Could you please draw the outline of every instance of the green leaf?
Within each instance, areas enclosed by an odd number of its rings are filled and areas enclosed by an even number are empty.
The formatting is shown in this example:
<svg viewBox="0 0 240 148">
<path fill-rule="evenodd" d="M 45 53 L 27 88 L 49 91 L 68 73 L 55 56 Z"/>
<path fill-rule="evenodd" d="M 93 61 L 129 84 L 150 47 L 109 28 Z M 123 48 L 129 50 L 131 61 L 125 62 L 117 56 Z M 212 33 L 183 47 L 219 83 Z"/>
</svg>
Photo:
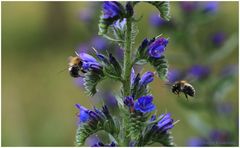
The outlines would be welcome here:
<svg viewBox="0 0 240 148">
<path fill-rule="evenodd" d="M 122 71 L 122 67 L 121 66 L 115 57 L 112 56 L 112 54 L 109 54 L 109 60 L 114 69 L 116 76 L 121 77 Z"/>
<path fill-rule="evenodd" d="M 136 23 L 134 22 L 132 22 L 132 24 L 131 31 L 132 29 L 131 34 L 131 38 L 132 44 L 134 44 L 136 37 L 139 31 Z"/>
<path fill-rule="evenodd" d="M 97 119 L 90 119 L 88 122 L 84 123 L 80 123 L 77 129 L 76 136 L 76 140 L 75 142 L 76 146 L 83 146 L 85 142 L 86 139 L 91 135 L 101 130 L 103 130 L 111 134 L 116 136 L 117 135 L 119 131 L 118 132 L 119 127 L 116 127 L 113 119 L 109 112 L 108 108 L 105 106 L 104 105 L 102 110 L 95 108 L 94 107 L 94 112 L 100 117 L 96 120 Z"/>
<path fill-rule="evenodd" d="M 146 59 L 143 59 L 139 60 L 135 63 L 138 65 L 142 65 L 147 64 L 147 60 Z"/>
<path fill-rule="evenodd" d="M 84 77 L 83 81 L 84 79 L 84 86 L 87 94 L 91 96 L 92 96 L 97 92 L 96 87 L 99 82 L 104 79 L 104 75 L 101 71 L 101 73 L 97 73 L 93 71 L 88 71 L 90 72 L 85 73 Z"/>
<path fill-rule="evenodd" d="M 99 128 L 100 129 L 96 128 L 93 128 L 86 123 L 81 123 L 83 124 L 79 125 L 78 129 L 77 127 L 76 138 L 75 145 L 78 146 L 83 146 L 85 142 L 85 141 L 88 137 L 94 133 L 95 133 L 101 129 Z"/>
<path fill-rule="evenodd" d="M 145 123 L 149 116 L 149 114 L 146 114 L 142 116 L 140 115 L 135 114 L 137 113 L 130 113 L 126 112 L 125 118 L 127 127 L 126 126 L 127 132 L 127 137 L 129 137 L 133 140 L 139 140 L 142 135 L 142 132 L 145 126 Z"/>
<path fill-rule="evenodd" d="M 161 134 L 158 136 L 152 138 L 154 138 L 153 141 L 156 142 L 160 143 L 164 146 L 176 146 L 174 142 L 173 137 L 171 134 L 171 132 L 166 132 L 168 133 Z"/>
<path fill-rule="evenodd" d="M 117 18 L 109 19 L 104 19 L 103 16 L 103 12 L 101 12 L 101 14 L 98 25 L 99 28 L 98 35 L 103 35 L 107 34 L 109 26 L 115 21 L 117 20 Z"/>
<path fill-rule="evenodd" d="M 153 5 L 159 10 L 160 14 L 160 15 L 164 20 L 169 21 L 170 19 L 170 6 L 169 2 L 165 1 L 160 2 L 162 1 L 149 1 L 148 3 L 152 4 Z"/>
<path fill-rule="evenodd" d="M 155 58 L 149 57 L 148 60 L 150 64 L 154 67 L 160 79 L 165 80 L 167 79 L 168 68 L 168 64 L 166 59 L 165 56 L 161 56 L 161 57 L 157 59 Z"/>
</svg>

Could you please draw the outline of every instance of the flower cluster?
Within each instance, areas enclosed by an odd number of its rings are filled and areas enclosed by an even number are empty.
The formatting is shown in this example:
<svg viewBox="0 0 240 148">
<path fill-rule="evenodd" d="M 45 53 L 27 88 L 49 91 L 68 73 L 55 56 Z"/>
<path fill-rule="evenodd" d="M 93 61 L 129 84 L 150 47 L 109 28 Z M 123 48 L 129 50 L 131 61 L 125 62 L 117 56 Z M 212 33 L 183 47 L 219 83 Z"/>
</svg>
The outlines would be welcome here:
<svg viewBox="0 0 240 148">
<path fill-rule="evenodd" d="M 156 106 L 153 102 L 153 96 L 150 92 L 149 84 L 154 80 L 155 72 L 163 80 L 165 80 L 168 67 L 164 53 L 169 42 L 167 38 L 160 36 L 155 37 L 151 40 L 145 39 L 139 47 L 136 53 L 132 53 L 132 43 L 135 39 L 136 32 L 138 32 L 134 26 L 137 20 L 134 16 L 134 7 L 138 2 L 126 2 L 124 7 L 120 2 L 112 1 L 103 2 L 102 9 L 102 15 L 100 16 L 99 27 L 99 35 L 102 35 L 107 39 L 115 42 L 124 48 L 124 56 L 123 60 L 117 60 L 110 51 L 105 54 L 103 54 L 107 44 L 102 38 L 95 37 L 92 42 L 97 49 L 98 50 L 92 49 L 95 51 L 95 55 L 86 53 L 86 51 L 76 51 L 78 61 L 77 66 L 78 70 L 83 73 L 83 81 L 86 92 L 91 96 L 97 97 L 100 93 L 105 99 L 101 100 L 104 104 L 101 110 L 95 107 L 91 110 L 84 107 L 77 103 L 75 107 L 79 110 L 77 115 L 78 121 L 78 125 L 76 137 L 76 146 L 83 146 L 87 138 L 94 134 L 103 131 L 108 135 L 110 143 L 106 144 L 103 142 L 98 140 L 90 145 L 95 147 L 106 146 L 144 146 L 156 142 L 160 143 L 166 146 L 172 146 L 174 145 L 170 131 L 175 124 L 169 113 L 167 114 L 163 114 L 157 117 L 151 113 L 156 110 Z M 121 91 L 112 93 L 106 91 L 105 93 L 102 87 L 99 91 L 97 88 L 98 83 L 107 79 L 109 79 L 117 81 L 121 83 Z M 160 16 L 165 19 L 169 19 L 169 3 L 165 2 L 148 2 L 157 8 L 160 12 Z M 141 75 L 140 73 L 135 74 L 133 67 L 142 61 L 150 63 L 154 68 L 156 72 L 147 71 Z M 111 36 L 106 32 L 110 26 L 113 31 Z M 113 34 L 116 38 L 112 38 Z M 117 112 L 111 111 L 113 110 L 117 110 Z"/>
<path fill-rule="evenodd" d="M 187 13 L 189 12 L 200 11 L 206 13 L 212 13 L 217 11 L 218 7 L 218 2 L 214 1 L 216 2 L 211 1 L 213 2 L 206 2 L 202 3 L 198 2 L 180 2 L 180 5 L 183 11 Z"/>
<path fill-rule="evenodd" d="M 133 97 L 129 96 L 125 98 L 124 103 L 125 105 L 129 107 L 131 112 L 133 112 L 134 111 L 144 113 L 142 114 L 148 113 L 154 110 L 155 110 L 156 106 L 152 103 L 153 99 L 153 97 L 151 96 L 143 96 L 137 99 L 138 100 L 134 102 L 134 101 Z"/>
<path fill-rule="evenodd" d="M 124 11 L 121 4 L 119 2 L 113 1 L 106 1 L 108 2 L 104 2 L 103 7 L 103 18 L 106 19 L 112 19 L 117 18 L 117 19 L 121 17 L 122 14 L 123 16 L 123 11 Z"/>
<path fill-rule="evenodd" d="M 168 39 L 167 39 L 163 37 L 157 37 L 159 38 L 154 38 L 150 40 L 146 39 L 143 40 L 141 46 L 139 48 L 139 54 L 142 58 L 146 58 L 150 57 L 158 59 L 159 58 L 162 56 L 165 50 L 167 45 L 168 45 Z"/>
<path fill-rule="evenodd" d="M 81 58 L 83 63 L 82 66 L 83 70 L 87 71 L 92 70 L 101 70 L 102 68 L 102 67 L 98 61 L 93 57 L 90 55 L 86 53 L 78 53 L 79 57 Z"/>
<path fill-rule="evenodd" d="M 187 145 L 190 146 L 195 146 L 193 147 L 202 146 L 229 146 L 235 143 L 229 142 L 231 138 L 231 136 L 229 132 L 225 130 L 213 129 L 215 130 L 210 131 L 210 134 L 209 132 L 208 137 L 193 137 L 188 140 Z"/>
</svg>

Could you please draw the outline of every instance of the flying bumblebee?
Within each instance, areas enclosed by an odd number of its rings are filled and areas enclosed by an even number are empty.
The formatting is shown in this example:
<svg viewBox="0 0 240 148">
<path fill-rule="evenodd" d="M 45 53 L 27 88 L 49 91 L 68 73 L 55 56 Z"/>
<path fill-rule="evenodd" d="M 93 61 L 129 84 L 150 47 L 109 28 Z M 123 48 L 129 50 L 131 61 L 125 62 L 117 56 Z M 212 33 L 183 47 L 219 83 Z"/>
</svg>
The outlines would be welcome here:
<svg viewBox="0 0 240 148">
<path fill-rule="evenodd" d="M 177 81 L 172 85 L 172 89 L 171 89 L 173 93 L 179 95 L 181 92 L 184 93 L 185 96 L 188 100 L 188 95 L 192 97 L 196 96 L 195 95 L 195 90 L 193 86 L 187 82 L 183 80 L 179 80 L 181 81 Z"/>
<path fill-rule="evenodd" d="M 80 73 L 80 72 L 85 73 L 87 72 L 85 71 L 84 71 L 82 67 L 83 63 L 80 57 L 79 56 L 71 57 L 73 56 L 69 57 L 69 64 L 68 62 L 69 67 L 68 69 L 71 76 L 75 78 L 80 77 L 82 77 Z"/>
</svg>

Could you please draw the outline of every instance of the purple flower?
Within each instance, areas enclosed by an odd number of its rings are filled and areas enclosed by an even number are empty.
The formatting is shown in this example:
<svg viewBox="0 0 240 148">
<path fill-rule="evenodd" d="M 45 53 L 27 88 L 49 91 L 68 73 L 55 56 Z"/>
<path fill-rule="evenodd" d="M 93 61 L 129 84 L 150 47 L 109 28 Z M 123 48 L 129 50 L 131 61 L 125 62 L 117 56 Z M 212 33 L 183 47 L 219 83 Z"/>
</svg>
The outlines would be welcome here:
<svg viewBox="0 0 240 148">
<path fill-rule="evenodd" d="M 212 130 L 209 135 L 210 140 L 215 143 L 223 144 L 227 144 L 225 143 L 231 139 L 230 137 L 230 133 L 227 131 L 220 130 L 216 129 L 217 130 Z"/>
<path fill-rule="evenodd" d="M 154 78 L 154 73 L 149 71 L 149 72 L 144 73 L 141 78 L 140 81 L 140 85 L 146 85 L 152 82 Z"/>
<path fill-rule="evenodd" d="M 82 123 L 83 121 L 83 123 L 88 121 L 90 118 L 89 114 L 89 110 L 79 104 L 74 105 L 79 109 L 79 114 L 76 116 L 79 118 L 79 122 L 77 123 Z"/>
<path fill-rule="evenodd" d="M 159 58 L 161 57 L 165 50 L 165 46 L 166 47 L 168 43 L 168 39 L 166 39 L 162 37 L 161 37 L 157 39 L 152 43 L 150 45 L 148 48 L 148 53 L 150 57 Z"/>
<path fill-rule="evenodd" d="M 198 2 L 190 1 L 189 2 L 183 1 L 184 2 L 180 2 L 180 6 L 183 11 L 187 13 L 191 12 L 196 10 L 199 6 Z"/>
<path fill-rule="evenodd" d="M 86 22 L 91 22 L 93 18 L 93 10 L 92 10 L 89 8 L 85 9 L 84 9 L 80 11 L 79 16 L 81 21 Z"/>
<path fill-rule="evenodd" d="M 210 2 L 205 2 L 203 6 L 203 10 L 205 13 L 216 12 L 218 8 L 218 2 L 216 1 L 212 1 Z"/>
<path fill-rule="evenodd" d="M 222 103 L 217 103 L 216 106 L 217 112 L 221 115 L 226 115 L 226 116 L 230 115 L 233 111 L 233 107 L 232 103 L 228 102 L 220 102 Z"/>
<path fill-rule="evenodd" d="M 159 27 L 167 23 L 166 22 L 166 21 L 162 19 L 159 15 L 160 14 L 152 13 L 149 18 L 149 20 L 150 24 L 154 27 Z"/>
<path fill-rule="evenodd" d="M 98 36 L 97 36 L 93 38 L 91 42 L 92 46 L 98 50 L 106 50 L 108 46 L 108 42 L 105 38 Z"/>
<path fill-rule="evenodd" d="M 117 59 L 119 61 L 123 60 L 123 59 L 124 51 L 123 53 L 124 50 L 123 49 L 119 47 L 115 47 L 114 51 L 114 55 Z"/>
<path fill-rule="evenodd" d="M 106 19 L 111 19 L 115 18 L 120 17 L 121 13 L 122 15 L 122 11 L 121 4 L 119 2 L 113 1 L 105 1 L 103 4 L 103 18 Z"/>
<path fill-rule="evenodd" d="M 170 69 L 168 72 L 167 78 L 168 76 L 168 81 L 171 83 L 173 83 L 181 78 L 181 74 L 179 70 L 175 69 Z"/>
<path fill-rule="evenodd" d="M 237 74 L 238 74 L 238 65 L 228 65 L 226 66 L 221 70 L 220 74 L 222 77 L 231 76 Z"/>
<path fill-rule="evenodd" d="M 131 79 L 130 77 L 131 85 L 134 83 L 135 75 L 135 71 L 133 67 L 131 71 L 131 77 L 130 75 Z"/>
<path fill-rule="evenodd" d="M 225 39 L 226 36 L 224 32 L 218 32 L 214 34 L 211 39 L 213 44 L 217 46 L 220 46 L 224 43 Z"/>
<path fill-rule="evenodd" d="M 127 96 L 126 98 L 125 96 L 124 104 L 129 107 L 133 107 L 134 105 L 134 101 L 132 96 Z"/>
<path fill-rule="evenodd" d="M 156 120 L 156 115 L 154 115 L 156 114 L 152 115 L 149 121 L 153 121 Z"/>
<path fill-rule="evenodd" d="M 113 142 L 109 144 L 103 144 L 102 142 L 98 142 L 93 145 L 91 146 L 94 147 L 115 147 L 117 145 Z"/>
<path fill-rule="evenodd" d="M 198 146 L 207 146 L 207 140 L 203 138 L 199 137 L 193 137 L 189 139 L 187 143 L 187 146 L 197 147 Z"/>
<path fill-rule="evenodd" d="M 126 25 L 126 18 L 122 19 L 124 20 L 118 20 L 114 23 L 114 27 L 118 29 L 123 31 Z"/>
<path fill-rule="evenodd" d="M 113 108 L 117 106 L 118 104 L 117 100 L 116 100 L 115 96 L 114 96 L 109 92 L 105 92 L 104 94 L 103 92 L 104 101 L 107 107 L 109 107 Z"/>
<path fill-rule="evenodd" d="M 188 74 L 198 79 L 206 78 L 210 73 L 210 68 L 206 66 L 200 65 L 194 65 L 188 70 Z"/>
<path fill-rule="evenodd" d="M 83 63 L 82 67 L 83 69 L 83 70 L 87 71 L 91 69 L 101 69 L 101 65 L 99 64 L 95 58 L 90 55 L 86 53 L 81 52 L 83 53 L 78 53 L 79 57 L 82 59 Z"/>
<path fill-rule="evenodd" d="M 166 114 L 159 115 L 161 116 L 158 118 L 163 118 L 157 123 L 157 127 L 158 133 L 164 133 L 168 131 L 168 130 L 173 128 L 174 127 L 173 122 L 174 121 L 171 117 L 170 113 L 168 113 Z"/>
<path fill-rule="evenodd" d="M 87 146 L 91 146 L 99 142 L 100 141 L 97 135 L 92 135 L 90 136 L 86 139 L 85 145 L 86 144 Z"/>
<path fill-rule="evenodd" d="M 152 103 L 153 99 L 153 97 L 151 96 L 143 96 L 139 98 L 138 99 L 135 103 L 134 105 L 134 109 L 143 113 L 147 113 L 152 111 L 156 108 L 154 104 Z"/>
</svg>

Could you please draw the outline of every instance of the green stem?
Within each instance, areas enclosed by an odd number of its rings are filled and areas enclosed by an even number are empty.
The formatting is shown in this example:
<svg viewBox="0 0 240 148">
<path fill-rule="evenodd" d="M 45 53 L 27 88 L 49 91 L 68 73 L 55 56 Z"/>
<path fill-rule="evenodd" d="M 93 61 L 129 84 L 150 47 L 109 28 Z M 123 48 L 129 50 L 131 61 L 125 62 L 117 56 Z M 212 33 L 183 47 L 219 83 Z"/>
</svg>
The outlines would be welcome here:
<svg viewBox="0 0 240 148">
<path fill-rule="evenodd" d="M 132 28 L 132 18 L 130 17 L 131 18 L 127 18 L 127 29 L 125 37 L 125 44 L 124 59 L 123 76 L 123 81 L 124 79 L 123 86 L 124 92 L 124 96 L 129 96 L 130 94 L 130 79 L 132 64 L 131 65 L 132 52 L 131 54 L 132 50 L 132 44 L 131 40 Z"/>
</svg>

